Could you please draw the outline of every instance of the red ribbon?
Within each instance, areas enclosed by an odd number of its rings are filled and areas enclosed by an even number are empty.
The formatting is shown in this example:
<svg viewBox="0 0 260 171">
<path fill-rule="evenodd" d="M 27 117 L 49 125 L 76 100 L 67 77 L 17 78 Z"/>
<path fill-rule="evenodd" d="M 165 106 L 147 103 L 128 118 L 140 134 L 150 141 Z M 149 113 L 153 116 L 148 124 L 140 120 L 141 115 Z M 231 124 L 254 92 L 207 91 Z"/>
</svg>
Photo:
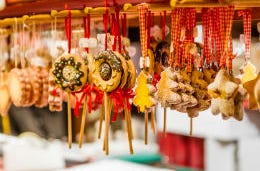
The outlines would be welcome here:
<svg viewBox="0 0 260 171">
<path fill-rule="evenodd" d="M 160 13 L 160 21 L 162 32 L 162 41 L 164 41 L 166 36 L 166 11 L 164 11 L 162 16 L 162 13 Z"/>
<path fill-rule="evenodd" d="M 134 93 L 133 89 L 126 89 L 128 90 L 124 90 L 123 93 L 123 98 L 125 99 L 127 106 L 128 110 L 131 110 L 131 106 L 130 99 L 134 98 L 135 96 L 135 91 Z"/>
<path fill-rule="evenodd" d="M 151 35 L 150 37 L 151 23 L 151 19 L 152 15 L 151 17 L 151 11 L 149 11 L 147 15 L 147 19 L 148 17 L 147 22 L 147 47 L 149 50 L 150 46 L 150 39 Z"/>
<path fill-rule="evenodd" d="M 122 48 L 121 44 L 121 40 L 120 25 L 120 9 L 117 5 L 115 10 L 116 12 L 116 22 L 117 34 L 118 48 L 118 52 L 121 53 Z"/>
<path fill-rule="evenodd" d="M 89 38 L 90 36 L 90 15 L 88 14 L 86 18 L 84 15 L 83 20 L 84 32 L 84 36 L 85 38 Z M 84 49 L 88 52 L 89 52 L 88 49 L 89 48 Z"/>
<path fill-rule="evenodd" d="M 109 18 L 108 12 L 109 12 L 107 7 L 106 12 L 107 13 L 103 14 L 104 31 L 105 35 L 105 50 L 107 50 L 108 46 L 108 39 L 107 34 L 108 30 Z"/>
<path fill-rule="evenodd" d="M 52 92 L 53 97 L 54 96 L 57 96 L 58 95 L 57 90 L 57 88 L 54 88 Z"/>
<path fill-rule="evenodd" d="M 242 16 L 243 18 L 243 25 L 244 31 L 245 47 L 245 58 L 248 59 L 250 58 L 250 53 L 251 37 L 251 17 L 252 19 L 251 15 L 251 11 L 249 10 L 240 10 L 242 11 L 238 11 L 238 16 Z"/>
<path fill-rule="evenodd" d="M 157 85 L 161 78 L 159 74 L 155 72 L 153 78 L 152 83 L 153 85 L 156 89 L 157 91 Z"/>
<path fill-rule="evenodd" d="M 79 115 L 79 109 L 86 95 L 88 95 L 88 101 L 91 101 L 91 86 L 88 84 L 87 84 L 83 87 L 82 88 L 82 89 L 76 92 L 72 92 L 72 94 L 75 98 L 76 100 L 76 104 L 74 109 L 74 113 L 75 117 L 78 117 Z M 82 93 L 81 97 L 80 98 L 79 100 L 78 97 L 75 95 L 78 93 Z M 91 106 L 90 107 L 91 109 Z"/>
<path fill-rule="evenodd" d="M 131 89 L 124 90 L 120 88 L 119 88 L 114 91 L 110 93 L 109 97 L 112 99 L 114 106 L 114 114 L 112 120 L 112 122 L 115 122 L 117 119 L 118 115 L 118 111 L 124 109 L 124 102 L 126 102 L 127 109 L 130 110 L 131 110 L 131 106 L 130 99 L 134 98 L 135 94 L 133 90 Z M 123 114 L 122 119 L 124 119 L 124 115 Z"/>
<path fill-rule="evenodd" d="M 103 92 L 95 87 L 88 84 L 86 84 L 80 91 L 74 92 L 71 94 L 75 97 L 76 101 L 76 104 L 74 109 L 74 113 L 75 117 L 78 117 L 79 115 L 79 109 L 84 99 L 84 98 L 88 98 L 87 101 L 88 108 L 88 112 L 91 113 L 93 108 L 93 110 L 96 110 L 100 104 L 102 104 Z M 92 92 L 94 92 L 96 93 L 96 97 L 95 98 L 94 103 L 92 101 Z M 82 93 L 82 94 L 79 100 L 76 94 L 78 93 Z M 94 104 L 94 106 L 92 105 Z M 88 97 L 85 97 L 86 96 Z"/>
<path fill-rule="evenodd" d="M 109 94 L 109 96 L 113 102 L 114 106 L 114 114 L 112 120 L 112 122 L 115 122 L 116 121 L 118 116 L 118 112 L 119 110 L 123 110 L 124 108 L 123 94 L 123 90 L 120 88 L 119 88 L 115 90 Z"/>
<path fill-rule="evenodd" d="M 92 92 L 95 92 L 96 96 L 95 97 L 94 102 L 92 106 L 93 111 L 94 110 L 97 110 L 98 109 L 101 104 L 102 106 L 103 100 L 103 93 L 104 95 L 103 91 L 102 91 L 99 89 L 94 85 L 92 87 Z M 89 107 L 89 112 L 91 112 L 90 108 Z"/>
<path fill-rule="evenodd" d="M 113 51 L 116 51 L 117 39 L 117 31 L 116 22 L 116 18 L 115 14 L 111 14 L 111 19 L 112 17 L 111 22 L 111 33 L 114 37 L 114 42 L 112 48 Z"/>
<path fill-rule="evenodd" d="M 71 37 L 72 33 L 71 28 L 71 11 L 67 5 L 66 3 L 65 8 L 67 11 L 68 9 L 68 15 L 69 16 L 65 17 L 65 22 L 66 36 L 68 43 L 68 53 L 70 53 L 71 49 Z"/>
</svg>

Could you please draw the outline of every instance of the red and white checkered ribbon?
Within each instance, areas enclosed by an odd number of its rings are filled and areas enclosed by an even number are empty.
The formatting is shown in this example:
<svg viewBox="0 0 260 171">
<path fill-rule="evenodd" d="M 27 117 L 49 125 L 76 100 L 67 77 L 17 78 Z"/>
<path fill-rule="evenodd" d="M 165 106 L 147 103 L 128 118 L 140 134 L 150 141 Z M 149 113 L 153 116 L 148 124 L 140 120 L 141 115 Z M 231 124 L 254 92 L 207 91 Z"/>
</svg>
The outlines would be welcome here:
<svg viewBox="0 0 260 171">
<path fill-rule="evenodd" d="M 252 23 L 251 11 L 249 10 L 240 10 L 242 11 L 238 11 L 238 16 L 242 16 L 243 18 L 244 35 L 245 43 L 245 57 L 247 61 L 250 57 L 250 53 L 251 39 L 251 21 Z"/>
<path fill-rule="evenodd" d="M 194 38 L 193 33 L 194 35 L 194 29 L 196 25 L 196 9 L 194 8 L 186 8 L 185 11 L 184 16 L 185 14 L 186 27 L 185 38 L 185 42 L 192 43 L 194 42 Z M 186 54 L 184 53 L 187 59 L 187 71 L 190 72 L 192 71 L 192 66 L 194 58 L 194 56 L 189 53 Z M 185 63 L 185 59 L 183 55 L 182 57 L 182 64 L 184 67 Z M 184 47 L 184 51 L 186 50 Z"/>
<path fill-rule="evenodd" d="M 220 10 L 220 16 L 222 16 L 220 20 L 221 22 L 221 29 L 222 37 L 224 41 L 223 48 L 220 61 L 220 67 L 225 67 L 227 63 L 227 59 L 229 61 L 228 63 L 228 64 L 227 68 L 230 69 L 232 68 L 232 62 L 231 63 L 233 56 L 234 55 L 230 56 L 228 53 L 228 48 L 230 48 L 232 47 L 229 47 L 229 43 L 231 34 L 232 24 L 234 13 L 234 6 L 228 6 L 230 7 L 226 7 L 222 8 L 222 10 L 221 12 Z M 222 14 L 221 13 L 222 12 Z"/>
<path fill-rule="evenodd" d="M 140 29 L 139 27 L 140 31 L 140 39 L 142 55 L 145 59 L 147 55 L 147 37 L 146 20 L 146 14 L 148 11 L 148 5 L 146 4 L 141 4 L 138 6 L 139 12 L 139 23 Z M 146 64 L 144 60 L 144 69 L 146 65 Z"/>
<path fill-rule="evenodd" d="M 176 9 L 172 11 L 171 22 L 172 27 L 171 32 L 171 44 L 172 42 L 173 54 L 172 52 L 171 57 L 170 61 L 172 65 L 174 62 L 174 65 L 178 67 L 180 66 L 181 53 L 180 48 L 180 41 L 181 23 L 181 17 L 182 9 Z"/>
<path fill-rule="evenodd" d="M 203 61 L 206 60 L 206 63 L 209 64 L 210 60 L 210 10 L 208 9 L 202 9 L 202 21 L 203 37 L 204 46 L 203 51 Z"/>
<path fill-rule="evenodd" d="M 220 62 L 220 58 L 222 50 L 223 45 L 222 42 L 221 32 L 220 29 L 221 31 L 220 20 L 220 8 L 214 8 L 212 12 L 213 13 L 212 18 L 213 16 L 213 27 L 212 25 L 213 29 L 212 28 L 213 32 L 213 36 L 215 41 L 215 51 L 213 53 L 212 61 L 215 62 L 221 63 Z"/>
</svg>

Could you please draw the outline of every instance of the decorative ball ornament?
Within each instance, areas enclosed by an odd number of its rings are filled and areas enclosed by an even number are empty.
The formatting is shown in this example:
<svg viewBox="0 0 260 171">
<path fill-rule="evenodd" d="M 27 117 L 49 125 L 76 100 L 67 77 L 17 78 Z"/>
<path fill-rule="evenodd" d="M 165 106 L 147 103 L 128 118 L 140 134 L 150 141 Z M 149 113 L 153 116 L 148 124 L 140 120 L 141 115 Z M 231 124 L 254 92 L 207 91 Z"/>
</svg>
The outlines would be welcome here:
<svg viewBox="0 0 260 171">
<path fill-rule="evenodd" d="M 58 86 L 63 90 L 67 91 L 68 92 L 73 92 L 78 90 L 82 88 L 86 82 L 87 80 L 87 68 L 83 59 L 78 56 L 70 54 L 67 55 L 63 56 L 62 56 L 57 59 L 54 64 L 53 72 L 52 72 L 55 78 L 55 81 Z"/>
<path fill-rule="evenodd" d="M 119 53 L 115 53 L 111 51 L 107 50 L 108 51 L 103 51 L 98 54 L 94 59 L 93 77 L 93 81 L 95 85 L 103 91 L 106 92 L 110 92 L 114 90 L 120 85 L 121 77 L 123 73 L 123 68 L 121 60 L 119 56 L 120 55 Z"/>
</svg>

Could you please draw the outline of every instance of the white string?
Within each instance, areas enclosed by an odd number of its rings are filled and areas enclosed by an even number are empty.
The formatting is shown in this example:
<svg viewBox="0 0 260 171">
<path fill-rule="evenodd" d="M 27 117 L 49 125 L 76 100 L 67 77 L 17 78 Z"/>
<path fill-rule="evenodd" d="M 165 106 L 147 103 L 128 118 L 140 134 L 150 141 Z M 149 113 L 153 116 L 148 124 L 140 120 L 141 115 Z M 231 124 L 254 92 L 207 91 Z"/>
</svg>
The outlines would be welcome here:
<svg viewBox="0 0 260 171">
<path fill-rule="evenodd" d="M 23 54 L 21 58 L 21 67 L 24 68 L 25 68 L 25 35 L 24 37 L 25 31 L 25 24 L 23 20 L 22 27 L 22 50 Z"/>
<path fill-rule="evenodd" d="M 54 17 L 54 27 L 51 28 L 55 30 L 52 30 L 52 39 L 54 40 L 55 50 L 57 50 L 57 45 L 56 47 L 57 43 L 57 19 L 58 18 Z M 52 60 L 52 64 L 54 64 L 54 60 L 55 58 L 53 53 Z"/>
</svg>

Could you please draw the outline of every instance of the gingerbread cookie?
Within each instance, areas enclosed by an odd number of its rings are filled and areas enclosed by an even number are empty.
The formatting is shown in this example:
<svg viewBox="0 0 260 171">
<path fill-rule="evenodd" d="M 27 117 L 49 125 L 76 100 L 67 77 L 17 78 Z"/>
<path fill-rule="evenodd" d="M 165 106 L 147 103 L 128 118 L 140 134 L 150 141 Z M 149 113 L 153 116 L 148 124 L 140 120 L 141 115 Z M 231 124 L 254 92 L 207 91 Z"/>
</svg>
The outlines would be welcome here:
<svg viewBox="0 0 260 171">
<path fill-rule="evenodd" d="M 8 86 L 6 80 L 7 82 L 8 74 L 6 73 L 0 73 L 2 78 L 0 84 L 0 98 L 1 96 L 0 101 L 0 114 L 3 115 L 7 114 L 9 109 L 11 105 L 11 103 L 10 94 L 8 90 Z"/>
<path fill-rule="evenodd" d="M 68 92 L 72 92 L 80 90 L 85 84 L 87 80 L 87 68 L 85 64 L 85 62 L 81 57 L 74 55 L 70 54 L 59 57 L 54 63 L 54 67 L 52 72 L 55 78 L 55 81 L 58 86 L 63 90 L 67 91 Z"/>
<path fill-rule="evenodd" d="M 136 69 L 133 61 L 130 56 L 129 56 L 127 52 L 123 52 L 122 54 L 124 57 L 126 61 L 128 69 L 128 74 L 126 83 L 124 87 L 126 89 L 130 89 L 134 87 L 136 82 Z"/>
<path fill-rule="evenodd" d="M 62 110 L 63 94 L 61 88 L 57 87 L 55 81 L 55 79 L 52 73 L 52 70 L 49 74 L 48 87 L 48 96 L 49 110 L 52 111 L 60 111 Z"/>
<path fill-rule="evenodd" d="M 40 95 L 39 99 L 35 102 L 35 106 L 40 108 L 44 107 L 48 105 L 49 88 L 49 76 L 47 68 L 39 68 L 40 75 L 39 76 L 40 81 L 41 79 Z"/>
<path fill-rule="evenodd" d="M 10 97 L 15 106 L 19 107 L 23 106 L 27 106 L 31 99 L 31 91 L 32 87 L 31 85 L 29 76 L 25 69 L 18 69 L 16 68 L 11 70 L 9 75 L 8 82 Z"/>
<path fill-rule="evenodd" d="M 110 92 L 116 89 L 120 84 L 121 79 L 123 72 L 123 68 L 122 63 L 119 56 L 116 55 L 119 55 L 111 51 L 107 50 L 108 51 L 104 51 L 100 52 L 96 57 L 95 55 L 94 66 L 95 66 L 93 69 L 93 81 L 96 86 L 105 92 Z"/>
</svg>

